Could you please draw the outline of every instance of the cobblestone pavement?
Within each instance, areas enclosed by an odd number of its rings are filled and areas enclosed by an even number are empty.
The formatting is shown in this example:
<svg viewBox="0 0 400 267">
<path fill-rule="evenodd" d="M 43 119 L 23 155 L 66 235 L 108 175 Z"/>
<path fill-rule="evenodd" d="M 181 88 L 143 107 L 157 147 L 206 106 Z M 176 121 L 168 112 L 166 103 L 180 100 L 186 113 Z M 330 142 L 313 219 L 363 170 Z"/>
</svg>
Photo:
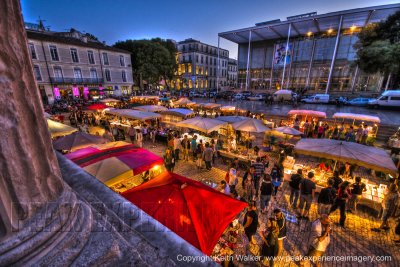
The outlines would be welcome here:
<svg viewBox="0 0 400 267">
<path fill-rule="evenodd" d="M 383 262 L 373 262 L 367 261 L 359 262 L 355 261 L 351 262 L 335 261 L 325 263 L 321 266 L 400 266 L 400 246 L 396 246 L 392 240 L 396 237 L 392 229 L 386 232 L 382 232 L 378 233 L 371 231 L 371 228 L 379 227 L 380 223 L 377 218 L 361 211 L 357 215 L 353 214 L 347 214 L 346 226 L 345 230 L 338 226 L 339 216 L 339 210 L 331 215 L 332 222 L 334 221 L 332 239 L 326 254 L 328 256 L 390 256 L 391 260 Z M 311 223 L 303 220 L 298 223 L 294 223 L 288 222 L 288 231 L 287 238 L 284 242 L 284 252 L 281 256 L 296 256 L 305 255 L 308 245 L 309 230 Z M 174 172 L 195 180 L 209 179 L 216 183 L 224 179 L 227 167 L 218 158 L 215 164 L 211 171 L 201 170 L 197 169 L 194 162 L 179 161 L 175 167 Z M 273 208 L 278 207 L 287 211 L 291 214 L 295 212 L 288 207 L 289 191 L 285 182 L 282 190 L 279 191 L 277 197 L 271 200 L 268 215 L 260 214 L 260 226 L 262 230 L 265 220 L 271 215 Z M 156 154 L 162 156 L 164 152 L 165 146 L 160 144 L 155 147 L 146 143 L 144 147 Z M 277 266 L 298 266 L 299 262 L 295 262 L 288 258 L 283 258 L 285 259 L 275 264 Z M 313 221 L 318 217 L 315 203 L 313 204 L 310 213 L 310 220 Z M 309 267 L 309 262 L 304 265 Z M 270 164 L 271 169 L 274 164 Z"/>
</svg>

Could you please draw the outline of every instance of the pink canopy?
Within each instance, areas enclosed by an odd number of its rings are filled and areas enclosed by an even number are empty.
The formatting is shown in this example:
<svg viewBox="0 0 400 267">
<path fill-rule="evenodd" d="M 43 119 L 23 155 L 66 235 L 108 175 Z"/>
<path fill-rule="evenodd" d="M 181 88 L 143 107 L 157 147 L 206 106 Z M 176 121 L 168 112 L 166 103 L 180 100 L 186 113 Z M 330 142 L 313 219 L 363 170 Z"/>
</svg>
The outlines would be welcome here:
<svg viewBox="0 0 400 267">
<path fill-rule="evenodd" d="M 80 149 L 65 155 L 68 159 L 73 160 L 80 157 L 84 156 L 88 154 L 100 151 L 99 149 L 92 147 L 85 147 L 87 148 Z"/>
<path fill-rule="evenodd" d="M 310 110 L 290 110 L 288 113 L 288 115 L 298 115 L 314 117 L 326 118 L 326 114 L 325 112 Z"/>
</svg>

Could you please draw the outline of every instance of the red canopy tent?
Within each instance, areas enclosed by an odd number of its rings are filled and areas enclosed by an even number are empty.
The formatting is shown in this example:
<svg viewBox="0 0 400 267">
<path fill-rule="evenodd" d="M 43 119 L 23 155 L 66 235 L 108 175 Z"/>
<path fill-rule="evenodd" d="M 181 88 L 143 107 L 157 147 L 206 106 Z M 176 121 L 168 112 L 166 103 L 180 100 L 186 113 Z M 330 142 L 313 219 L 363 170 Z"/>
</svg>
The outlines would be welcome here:
<svg viewBox="0 0 400 267">
<path fill-rule="evenodd" d="M 239 201 L 213 189 L 201 183 L 173 173 L 166 172 L 145 183 L 121 194 L 126 198 L 154 218 L 207 255 L 211 254 L 218 240 L 226 228 L 247 205 L 246 203 Z"/>
<path fill-rule="evenodd" d="M 97 104 L 93 104 L 87 107 L 88 110 L 102 110 L 110 107 L 106 105 L 101 103 L 95 103 Z"/>
</svg>

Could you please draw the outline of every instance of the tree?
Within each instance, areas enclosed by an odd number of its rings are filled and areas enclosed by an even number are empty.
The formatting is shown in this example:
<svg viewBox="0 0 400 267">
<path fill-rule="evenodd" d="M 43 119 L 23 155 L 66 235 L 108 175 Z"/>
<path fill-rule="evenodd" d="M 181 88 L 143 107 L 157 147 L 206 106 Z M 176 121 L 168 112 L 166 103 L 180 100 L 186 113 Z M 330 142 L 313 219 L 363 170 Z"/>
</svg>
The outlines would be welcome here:
<svg viewBox="0 0 400 267">
<path fill-rule="evenodd" d="M 150 84 L 157 84 L 162 80 L 172 79 L 177 67 L 175 56 L 176 51 L 175 44 L 171 41 L 158 38 L 150 40 L 132 40 L 120 41 L 113 45 L 114 47 L 126 50 L 132 53 L 131 58 L 131 64 L 134 75 L 135 82 L 139 83 L 140 76 Z"/>
<path fill-rule="evenodd" d="M 357 58 L 356 62 L 363 71 L 371 74 L 379 72 L 390 78 L 394 86 L 396 87 L 400 85 L 400 12 L 398 12 L 390 16 L 389 16 L 387 20 L 379 23 L 371 24 L 363 28 L 363 30 L 358 34 L 359 41 L 354 45 L 357 50 Z"/>
</svg>

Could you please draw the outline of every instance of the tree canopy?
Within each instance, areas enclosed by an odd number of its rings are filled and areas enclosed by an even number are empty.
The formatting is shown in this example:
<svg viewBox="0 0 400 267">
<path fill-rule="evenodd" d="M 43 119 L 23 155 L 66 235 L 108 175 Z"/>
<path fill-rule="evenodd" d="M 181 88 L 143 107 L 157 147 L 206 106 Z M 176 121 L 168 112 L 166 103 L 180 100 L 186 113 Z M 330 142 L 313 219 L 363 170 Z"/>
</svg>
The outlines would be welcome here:
<svg viewBox="0 0 400 267">
<path fill-rule="evenodd" d="M 132 53 L 131 58 L 132 64 L 131 64 L 133 71 L 136 84 L 139 84 L 140 76 L 150 84 L 158 84 L 163 79 L 168 80 L 172 79 L 177 67 L 175 56 L 177 51 L 175 45 L 172 41 L 159 38 L 148 40 L 129 40 L 117 42 L 114 46 L 115 47 L 126 50 Z"/>
<path fill-rule="evenodd" d="M 386 76 L 391 75 L 394 86 L 399 86 L 400 82 L 400 12 L 398 12 L 390 16 L 389 16 L 387 20 L 380 23 L 372 24 L 368 25 L 359 33 L 358 37 L 359 39 L 355 46 L 358 49 L 357 54 L 357 63 L 361 69 L 367 73 L 374 73 L 379 72 L 385 74 Z"/>
</svg>

